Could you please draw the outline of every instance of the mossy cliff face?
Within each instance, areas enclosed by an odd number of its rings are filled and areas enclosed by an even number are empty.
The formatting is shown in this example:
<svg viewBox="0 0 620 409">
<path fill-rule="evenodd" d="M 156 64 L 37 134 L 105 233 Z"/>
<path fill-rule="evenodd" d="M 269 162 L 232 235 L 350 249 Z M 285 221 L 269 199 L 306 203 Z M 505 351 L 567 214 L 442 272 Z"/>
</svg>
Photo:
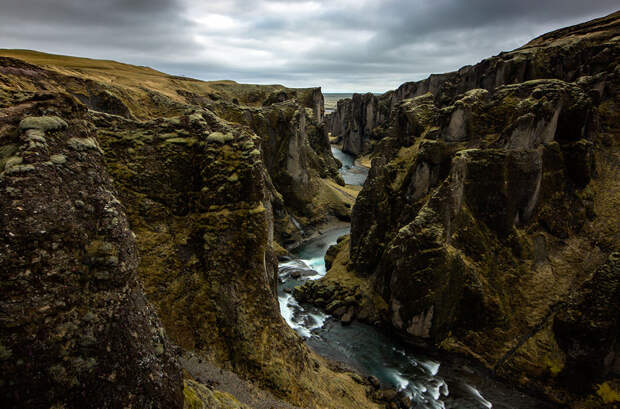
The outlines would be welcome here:
<svg viewBox="0 0 620 409">
<path fill-rule="evenodd" d="M 617 15 L 547 36 L 511 54 L 483 62 L 489 84 L 460 80 L 452 83 L 459 94 L 443 80 L 420 95 L 396 101 L 378 140 L 373 143 L 373 166 L 353 209 L 349 260 L 336 263 L 347 270 L 328 273 L 326 279 L 299 290 L 300 296 L 329 306 L 349 293 L 353 311 L 362 311 L 361 302 L 373 296 L 355 296 L 356 280 L 363 277 L 388 304 L 387 323 L 412 342 L 473 357 L 501 376 L 577 407 L 602 407 L 610 398 L 617 382 L 618 323 L 617 312 L 618 271 L 615 252 L 619 249 L 618 211 L 620 203 L 618 135 L 620 77 Z M 509 77 L 507 61 L 519 57 L 531 71 Z M 464 73 L 478 72 L 481 68 L 469 67 L 457 73 L 462 80 Z M 521 80 L 546 75 L 568 79 Z M 543 73 L 540 61 L 551 64 Z M 519 83 L 496 86 L 509 81 Z M 567 48 L 579 54 L 565 53 Z"/>
<path fill-rule="evenodd" d="M 275 199 L 261 155 L 262 139 L 245 127 L 221 119 L 208 110 L 193 110 L 182 116 L 143 122 L 137 122 L 101 114 L 92 114 L 110 172 L 118 186 L 120 199 L 125 206 L 142 258 L 138 269 L 148 297 L 156 305 L 165 328 L 173 341 L 186 350 L 192 350 L 295 403 L 312 406 L 366 405 L 364 387 L 356 384 L 349 376 L 330 372 L 282 320 L 276 298 L 277 262 L 272 252 L 273 220 L 271 204 Z M 331 377 L 333 382 L 327 384 L 319 379 Z M 342 387 L 351 390 L 344 395 L 340 393 Z"/>
<path fill-rule="evenodd" d="M 338 200 L 318 200 L 331 190 L 326 183 L 327 179 L 344 184 L 337 170 L 337 164 L 330 151 L 330 145 L 324 125 L 320 121 L 323 100 L 319 100 L 320 109 L 310 109 L 296 100 L 292 99 L 259 108 L 245 107 L 223 102 L 213 105 L 213 110 L 222 118 L 249 126 L 261 139 L 261 148 L 266 168 L 273 186 L 275 225 L 278 242 L 288 246 L 298 243 L 300 238 L 300 232 L 291 219 L 291 215 L 305 228 L 315 226 L 326 220 L 329 215 L 344 218 L 350 217 L 350 209 L 345 208 L 343 202 Z"/>
<path fill-rule="evenodd" d="M 0 281 L 2 318 L 0 322 L 0 368 L 3 374 L 0 384 L 0 394 L 5 407 L 121 408 L 126 407 L 159 408 L 183 408 L 181 373 L 173 348 L 167 339 L 155 312 L 146 300 L 137 278 L 139 258 L 135 240 L 113 184 L 106 170 L 94 127 L 88 120 L 85 107 L 68 95 L 21 93 L 3 90 L 0 105 L 0 211 Z"/>
<path fill-rule="evenodd" d="M 273 207 L 288 208 L 272 182 L 262 154 L 264 141 L 247 126 L 226 121 L 207 109 L 185 103 L 169 105 L 140 100 L 142 93 L 122 84 L 124 77 L 114 84 L 127 93 L 127 101 L 143 101 L 144 106 L 129 117 L 88 108 L 69 95 L 57 107 L 37 114 L 57 115 L 70 125 L 65 131 L 67 150 L 42 155 L 48 170 L 56 170 L 54 183 L 27 184 L 33 190 L 59 185 L 60 198 L 43 196 L 56 217 L 55 205 L 75 196 L 76 212 L 91 211 L 90 190 L 116 192 L 109 208 L 120 212 L 112 218 L 122 226 L 122 238 L 104 236 L 107 207 L 89 219 L 77 219 L 74 231 L 86 231 L 77 238 L 57 235 L 63 258 L 50 260 L 45 271 L 74 267 L 78 272 L 85 262 L 97 278 L 57 289 L 50 287 L 50 298 L 57 302 L 70 294 L 82 303 L 58 318 L 58 325 L 75 332 L 95 326 L 96 344 L 76 341 L 77 352 L 63 350 L 50 357 L 41 352 L 41 362 L 33 367 L 33 378 L 53 367 L 60 371 L 54 376 L 75 386 L 62 388 L 31 382 L 38 390 L 52 394 L 47 402 L 73 402 L 61 393 L 91 396 L 93 407 L 115 407 L 111 400 L 120 404 L 135 402 L 134 407 L 180 407 L 183 397 L 179 375 L 156 317 L 148 314 L 135 277 L 136 270 L 147 294 L 161 318 L 163 327 L 174 343 L 273 392 L 276 396 L 307 407 L 377 407 L 366 396 L 366 384 L 357 382 L 352 374 L 330 370 L 328 364 L 314 354 L 280 317 L 276 294 L 276 261 L 272 249 L 274 232 Z M 69 79 L 65 68 L 54 67 L 53 82 L 47 82 L 45 68 L 11 59 L 0 60 L 0 100 L 14 124 L 0 129 L 12 137 L 0 149 L 0 165 L 20 178 L 38 167 L 18 151 L 22 143 L 35 148 L 43 143 L 39 134 L 19 143 L 15 129 L 21 118 L 13 119 L 23 101 L 47 101 L 53 93 L 30 91 L 62 88 Z M 300 153 L 287 146 L 290 154 L 306 155 L 310 167 L 326 147 L 318 120 L 322 114 L 322 96 L 319 89 L 295 90 L 296 103 L 268 102 L 271 87 L 224 85 L 251 98 L 254 105 L 265 104 L 264 112 L 276 118 L 274 133 L 283 130 L 296 139 Z M 21 365 L 28 360 L 4 360 L 16 354 L 28 355 L 27 345 L 37 327 L 33 326 L 24 337 L 10 329 L 11 342 L 2 340 L 1 355 L 6 365 Z M 49 248 L 39 255 L 40 241 L 21 246 L 12 242 L 7 263 L 23 260 L 12 274 L 23 274 L 34 261 L 19 258 L 32 254 L 35 260 L 47 260 Z M 126 278 L 130 269 L 134 274 L 116 303 L 100 307 L 96 285 Z M 114 315 L 110 320 L 115 323 L 117 307 L 127 311 L 119 335 L 103 326 L 99 308 Z M 58 118 L 28 119 L 23 126 L 50 129 L 64 123 Z M 300 174 L 308 173 L 311 183 L 319 183 L 335 191 L 337 184 L 314 173 L 317 168 L 299 169 Z M 90 373 L 108 375 L 115 391 L 91 384 Z M 194 398 L 189 404 L 208 406 L 210 391 L 189 393 Z M 38 226 L 35 218 L 19 218 L 20 205 L 7 214 L 22 224 Z M 78 154 L 84 162 L 72 172 L 57 173 Z M 81 308 L 91 301 L 95 320 L 87 314 L 83 325 Z M 97 74 L 97 81 L 107 83 L 114 70 Z M 26 385 L 22 379 L 15 399 L 23 400 Z M 134 326 L 133 308 L 146 317 Z M 141 372 L 132 373 L 140 357 L 145 357 Z M 98 351 L 109 346 L 105 360 L 97 358 Z M 91 181 L 100 170 L 112 176 Z M 117 339 L 123 339 L 123 354 L 117 354 Z M 25 300 L 24 285 L 13 290 Z M 53 233 L 51 217 L 43 231 Z M 119 263 L 118 270 L 103 270 L 112 264 Z M 17 368 L 6 366 L 8 373 L 18 373 Z M 331 199 L 319 189 L 319 199 Z M 3 201 L 2 205 L 12 209 L 13 202 Z M 213 99 L 197 101 L 212 106 Z M 56 275 L 44 278 L 56 284 Z M 142 122 L 137 112 L 150 118 Z M 83 347 L 96 358 L 81 352 Z M 75 241 L 84 237 L 84 246 Z M 124 340 L 125 330 L 132 338 Z M 151 393 L 140 393 L 147 387 Z M 233 402 L 225 398 L 223 405 Z"/>
<path fill-rule="evenodd" d="M 139 123 L 101 115 L 95 117 L 109 169 L 119 188 L 121 200 L 125 205 L 142 257 L 139 269 L 148 296 L 157 305 L 165 327 L 174 341 L 184 348 L 204 351 L 218 362 L 231 365 L 240 372 L 262 373 L 268 365 L 273 371 L 274 360 L 283 349 L 300 355 L 288 357 L 292 364 L 298 364 L 302 354 L 292 333 L 285 331 L 277 307 L 275 292 L 276 263 L 271 253 L 270 206 L 265 186 L 259 139 L 245 129 L 225 122 L 208 111 L 196 111 L 184 116 Z"/>
<path fill-rule="evenodd" d="M 444 106 L 453 104 L 458 95 L 472 89 L 482 89 L 492 92 L 501 85 L 519 83 L 531 80 L 553 78 L 573 82 L 583 76 L 594 76 L 609 69 L 609 62 L 618 56 L 617 34 L 619 25 L 618 18 L 620 14 L 617 12 L 606 17 L 546 34 L 515 50 L 490 57 L 472 66 L 466 66 L 457 71 L 443 74 L 433 74 L 421 81 L 404 83 L 397 89 L 381 95 L 368 94 L 364 95 L 354 94 L 352 98 L 339 101 L 336 112 L 325 116 L 329 132 L 341 140 L 344 151 L 356 155 L 372 152 L 376 141 L 384 137 L 391 122 L 391 114 L 403 100 L 420 96 L 430 92 L 438 105 Z"/>
</svg>

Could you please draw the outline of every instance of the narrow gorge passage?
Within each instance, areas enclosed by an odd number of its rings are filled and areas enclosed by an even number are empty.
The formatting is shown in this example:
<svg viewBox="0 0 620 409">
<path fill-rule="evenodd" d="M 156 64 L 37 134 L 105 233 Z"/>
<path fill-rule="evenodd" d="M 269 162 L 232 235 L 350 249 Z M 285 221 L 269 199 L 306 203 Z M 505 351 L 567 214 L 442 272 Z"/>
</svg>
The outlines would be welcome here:
<svg viewBox="0 0 620 409">
<path fill-rule="evenodd" d="M 429 409 L 469 409 L 502 408 L 525 409 L 547 407 L 542 402 L 512 390 L 462 363 L 442 363 L 414 351 L 394 338 L 388 336 L 372 326 L 355 321 L 346 326 L 320 309 L 311 305 L 299 303 L 292 294 L 292 289 L 308 280 L 318 280 L 326 274 L 324 257 L 329 247 L 337 242 L 338 238 L 349 233 L 350 227 L 331 229 L 292 252 L 296 258 L 280 262 L 278 292 L 281 314 L 286 321 L 316 352 L 329 359 L 343 363 L 364 375 L 377 377 L 385 388 L 392 388 L 411 399 L 411 407 Z M 332 145 L 332 153 L 343 165 L 340 171 L 347 184 L 363 185 L 369 169 L 355 163 L 355 158 Z"/>
</svg>

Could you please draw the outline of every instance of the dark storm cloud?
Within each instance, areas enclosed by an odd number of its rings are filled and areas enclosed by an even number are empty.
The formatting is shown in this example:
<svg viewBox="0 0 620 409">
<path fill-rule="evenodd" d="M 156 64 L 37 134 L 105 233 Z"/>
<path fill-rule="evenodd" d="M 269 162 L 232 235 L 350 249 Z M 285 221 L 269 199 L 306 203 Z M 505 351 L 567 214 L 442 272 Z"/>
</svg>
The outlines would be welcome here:
<svg viewBox="0 0 620 409">
<path fill-rule="evenodd" d="M 504 50 L 512 49 L 547 31 L 608 14 L 617 8 L 617 0 L 525 0 L 515 1 L 471 0 L 340 0 L 290 1 L 258 0 L 254 1 L 228 0 L 195 1 L 191 0 L 53 0 L 0 0 L 0 47 L 37 49 L 43 51 L 110 59 L 150 66 L 167 72 L 207 79 L 233 79 L 244 82 L 283 83 L 292 86 L 323 85 L 327 91 L 366 90 L 378 91 L 396 87 L 404 81 L 425 78 L 429 73 L 453 70 Z"/>
<path fill-rule="evenodd" d="M 45 24 L 65 24 L 69 26 L 107 26 L 116 27 L 132 23 L 142 24 L 151 22 L 155 24 L 167 15 L 174 13 L 181 6 L 177 0 L 133 0 L 129 1 L 117 0 L 97 0 L 93 1 L 75 0 L 26 0 L 22 1 L 2 0 L 2 12 L 4 19 L 8 21 L 31 22 Z"/>
</svg>

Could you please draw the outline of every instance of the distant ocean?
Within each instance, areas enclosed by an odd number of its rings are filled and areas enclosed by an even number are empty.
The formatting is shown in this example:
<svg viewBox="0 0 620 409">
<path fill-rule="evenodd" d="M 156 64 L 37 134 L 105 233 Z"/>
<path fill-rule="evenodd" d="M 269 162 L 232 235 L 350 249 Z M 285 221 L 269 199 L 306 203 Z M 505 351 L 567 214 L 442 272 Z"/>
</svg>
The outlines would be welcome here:
<svg viewBox="0 0 620 409">
<path fill-rule="evenodd" d="M 342 99 L 351 98 L 353 94 L 351 93 L 323 93 L 324 97 L 325 114 L 330 113 L 335 111 L 337 106 L 337 102 Z"/>
<path fill-rule="evenodd" d="M 330 113 L 335 111 L 337 107 L 337 103 L 339 100 L 352 97 L 353 93 L 323 93 L 324 97 L 324 101 L 325 113 Z M 381 95 L 381 93 L 375 93 L 375 95 Z M 364 91 L 360 93 L 365 93 Z"/>
</svg>

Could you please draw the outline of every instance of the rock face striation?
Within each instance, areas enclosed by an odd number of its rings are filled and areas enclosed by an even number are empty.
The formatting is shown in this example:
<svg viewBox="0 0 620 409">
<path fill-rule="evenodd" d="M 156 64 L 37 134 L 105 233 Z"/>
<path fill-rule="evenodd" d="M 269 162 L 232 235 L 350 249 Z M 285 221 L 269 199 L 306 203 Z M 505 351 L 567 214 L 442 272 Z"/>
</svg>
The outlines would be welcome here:
<svg viewBox="0 0 620 409">
<path fill-rule="evenodd" d="M 338 172 L 338 164 L 331 154 L 330 145 L 325 126 L 322 122 L 322 99 L 320 99 L 321 109 L 312 109 L 293 100 L 273 103 L 260 108 L 241 106 L 223 101 L 213 105 L 212 109 L 221 117 L 230 121 L 246 125 L 260 137 L 265 167 L 269 175 L 269 184 L 272 192 L 275 221 L 276 240 L 283 245 L 289 247 L 299 243 L 302 237 L 296 223 L 309 228 L 321 224 L 330 215 L 342 219 L 349 220 L 351 211 L 346 202 L 338 197 L 330 183 L 345 184 Z M 313 94 L 320 95 L 320 89 L 315 89 Z"/>
<path fill-rule="evenodd" d="M 363 287 L 350 277 L 365 278 L 389 307 L 383 321 L 409 341 L 475 358 L 499 375 L 538 390 L 557 402 L 598 406 L 617 400 L 618 382 L 618 271 L 620 185 L 617 177 L 620 166 L 618 146 L 620 94 L 620 13 L 548 34 L 512 52 L 504 53 L 453 73 L 433 76 L 422 82 L 403 84 L 399 89 L 379 97 L 369 94 L 340 102 L 336 113 L 326 119 L 333 134 L 342 137 L 343 146 L 354 154 L 373 152 L 372 168 L 353 209 L 350 245 L 334 249 L 339 260 L 348 249 L 349 261 L 340 261 L 324 279 L 299 290 L 299 297 L 323 305 L 349 305 L 361 319 L 378 316 L 367 312 L 372 295 L 358 294 Z M 372 303 L 380 312 L 381 301 Z"/>
<path fill-rule="evenodd" d="M 136 243 L 114 185 L 105 168 L 103 156 L 94 128 L 88 120 L 85 107 L 66 95 L 40 94 L 25 97 L 14 95 L 0 106 L 0 196 L 0 266 L 2 298 L 0 302 L 0 365 L 3 375 L 0 384 L 0 394 L 5 407 L 121 408 L 126 407 L 161 408 L 183 408 L 181 372 L 176 357 L 177 353 L 168 340 L 154 310 L 146 300 L 137 276 L 139 259 Z"/>
<path fill-rule="evenodd" d="M 404 83 L 397 89 L 381 95 L 367 94 L 354 94 L 352 98 L 339 101 L 335 112 L 326 116 L 326 124 L 331 135 L 340 139 L 344 151 L 357 156 L 373 151 L 373 146 L 376 141 L 384 137 L 391 123 L 391 114 L 403 100 L 417 97 L 429 93 L 433 96 L 433 100 L 440 106 L 452 105 L 458 96 L 472 89 L 483 89 L 492 93 L 496 88 L 502 85 L 519 83 L 535 79 L 556 78 L 572 83 L 582 76 L 592 76 L 609 70 L 609 64 L 617 55 L 617 44 L 614 38 L 618 29 L 618 12 L 606 17 L 552 32 L 539 37 L 520 48 L 484 60 L 474 66 L 466 66 L 457 71 L 443 74 L 434 74 L 422 81 Z"/>
</svg>

